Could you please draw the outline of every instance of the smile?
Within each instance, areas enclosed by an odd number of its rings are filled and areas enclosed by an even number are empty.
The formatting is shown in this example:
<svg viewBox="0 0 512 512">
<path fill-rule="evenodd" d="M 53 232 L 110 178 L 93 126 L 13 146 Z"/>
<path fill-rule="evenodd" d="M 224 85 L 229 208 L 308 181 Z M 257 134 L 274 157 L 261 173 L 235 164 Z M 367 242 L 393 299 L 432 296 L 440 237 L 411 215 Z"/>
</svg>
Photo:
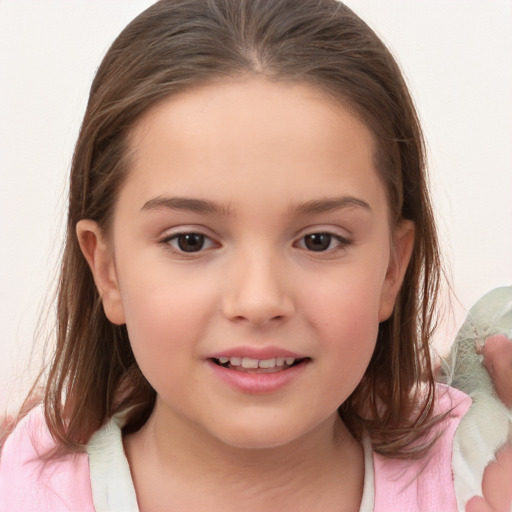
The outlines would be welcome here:
<svg viewBox="0 0 512 512">
<path fill-rule="evenodd" d="M 299 379 L 310 365 L 313 360 L 309 357 L 294 357 L 288 356 L 270 357 L 266 355 L 261 358 L 249 357 L 241 354 L 235 356 L 220 354 L 207 359 L 210 368 L 217 377 L 239 392 L 251 394 L 267 394 L 275 392 L 288 386 Z"/>
<path fill-rule="evenodd" d="M 218 358 L 213 358 L 213 361 L 220 366 L 226 368 L 244 372 L 257 373 L 272 373 L 282 371 L 301 363 L 307 358 L 279 357 L 267 359 L 256 359 L 248 357 L 232 357 L 222 356 Z"/>
</svg>

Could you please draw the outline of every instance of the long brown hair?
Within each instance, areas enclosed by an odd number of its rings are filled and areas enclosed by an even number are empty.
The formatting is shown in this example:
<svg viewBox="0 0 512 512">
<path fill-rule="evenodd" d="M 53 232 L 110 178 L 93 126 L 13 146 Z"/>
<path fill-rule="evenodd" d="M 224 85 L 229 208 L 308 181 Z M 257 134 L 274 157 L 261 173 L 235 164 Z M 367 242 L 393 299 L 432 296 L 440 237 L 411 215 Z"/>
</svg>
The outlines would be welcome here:
<svg viewBox="0 0 512 512">
<path fill-rule="evenodd" d="M 363 380 L 340 409 L 340 414 L 356 439 L 368 432 L 378 453 L 395 456 L 413 456 L 419 453 L 416 441 L 426 432 L 433 419 L 434 387 L 430 357 L 430 341 L 435 321 L 435 308 L 440 272 L 438 241 L 427 188 L 423 138 L 415 108 L 395 60 L 373 31 L 347 7 L 335 0 L 161 0 L 133 20 L 117 38 L 102 61 L 91 88 L 89 100 L 72 162 L 66 239 L 59 285 L 56 351 L 46 384 L 44 402 L 47 425 L 62 448 L 80 449 L 97 429 L 115 413 L 130 408 L 125 431 L 136 431 L 150 417 L 156 394 L 139 370 L 131 350 L 126 328 L 111 324 L 106 318 L 91 274 L 77 242 L 75 227 L 80 219 L 93 219 L 107 235 L 115 201 L 130 168 L 129 134 L 142 113 L 161 99 L 193 86 L 224 77 L 257 74 L 272 80 L 305 82 L 327 93 L 352 108 L 372 131 L 376 141 L 375 164 L 388 193 L 392 227 L 401 219 L 411 219 L 416 226 L 413 254 L 392 317 L 380 325 L 377 346 Z"/>
</svg>

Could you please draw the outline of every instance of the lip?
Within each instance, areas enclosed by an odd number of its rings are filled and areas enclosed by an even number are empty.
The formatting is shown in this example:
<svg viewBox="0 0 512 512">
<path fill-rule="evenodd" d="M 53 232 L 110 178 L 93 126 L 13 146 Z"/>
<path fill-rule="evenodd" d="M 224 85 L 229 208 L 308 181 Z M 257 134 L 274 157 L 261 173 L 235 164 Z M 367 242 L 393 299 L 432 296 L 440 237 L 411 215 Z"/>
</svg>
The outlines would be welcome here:
<svg viewBox="0 0 512 512">
<path fill-rule="evenodd" d="M 218 359 L 221 357 L 247 357 L 260 360 L 266 360 L 279 357 L 301 359 L 309 357 L 305 355 L 296 353 L 273 346 L 261 347 L 239 346 L 228 349 L 215 353 L 211 354 L 206 357 L 208 359 Z"/>
<path fill-rule="evenodd" d="M 268 373 L 259 373 L 242 371 L 224 367 L 217 364 L 212 359 L 208 359 L 206 363 L 216 377 L 229 386 L 239 392 L 247 394 L 271 394 L 289 386 L 299 379 L 301 375 L 305 372 L 311 361 L 308 357 L 296 365 L 276 372 Z"/>
</svg>

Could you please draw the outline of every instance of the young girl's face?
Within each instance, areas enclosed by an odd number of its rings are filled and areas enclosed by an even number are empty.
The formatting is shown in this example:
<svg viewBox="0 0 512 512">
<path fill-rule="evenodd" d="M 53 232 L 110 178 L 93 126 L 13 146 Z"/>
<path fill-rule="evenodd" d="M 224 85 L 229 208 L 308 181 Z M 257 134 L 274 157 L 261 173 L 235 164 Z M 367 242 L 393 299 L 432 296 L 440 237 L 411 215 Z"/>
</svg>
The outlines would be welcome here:
<svg viewBox="0 0 512 512">
<path fill-rule="evenodd" d="M 116 324 L 126 323 L 136 362 L 158 394 L 155 412 L 169 424 L 204 433 L 235 447 L 268 447 L 282 445 L 312 433 L 335 429 L 338 408 L 360 382 L 374 350 L 379 322 L 389 317 L 408 260 L 414 234 L 410 225 L 403 223 L 393 235 L 389 223 L 386 191 L 374 167 L 374 140 L 368 129 L 344 107 L 308 85 L 272 82 L 254 78 L 213 83 L 169 98 L 146 113 L 131 134 L 132 164 L 117 201 L 108 245 L 92 221 L 78 223 L 79 239 L 95 274 L 107 315 Z"/>
</svg>

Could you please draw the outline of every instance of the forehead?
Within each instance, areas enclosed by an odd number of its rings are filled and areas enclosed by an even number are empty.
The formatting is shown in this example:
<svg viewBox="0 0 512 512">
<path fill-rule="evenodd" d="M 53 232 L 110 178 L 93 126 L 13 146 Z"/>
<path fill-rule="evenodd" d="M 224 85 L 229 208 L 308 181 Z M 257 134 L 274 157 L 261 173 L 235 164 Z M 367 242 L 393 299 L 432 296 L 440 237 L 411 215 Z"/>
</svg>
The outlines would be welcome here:
<svg viewBox="0 0 512 512">
<path fill-rule="evenodd" d="M 314 87 L 301 83 L 273 82 L 263 78 L 251 78 L 219 82 L 192 89 L 169 98 L 154 106 L 142 116 L 131 134 L 130 143 L 133 155 L 128 180 L 141 202 L 163 194 L 207 197 L 213 200 L 235 202 L 243 197 L 243 201 L 279 197 L 285 200 L 299 202 L 329 196 L 334 186 L 336 195 L 353 194 L 373 195 L 372 201 L 381 200 L 385 194 L 374 164 L 374 139 L 370 131 L 349 109 Z"/>
</svg>

